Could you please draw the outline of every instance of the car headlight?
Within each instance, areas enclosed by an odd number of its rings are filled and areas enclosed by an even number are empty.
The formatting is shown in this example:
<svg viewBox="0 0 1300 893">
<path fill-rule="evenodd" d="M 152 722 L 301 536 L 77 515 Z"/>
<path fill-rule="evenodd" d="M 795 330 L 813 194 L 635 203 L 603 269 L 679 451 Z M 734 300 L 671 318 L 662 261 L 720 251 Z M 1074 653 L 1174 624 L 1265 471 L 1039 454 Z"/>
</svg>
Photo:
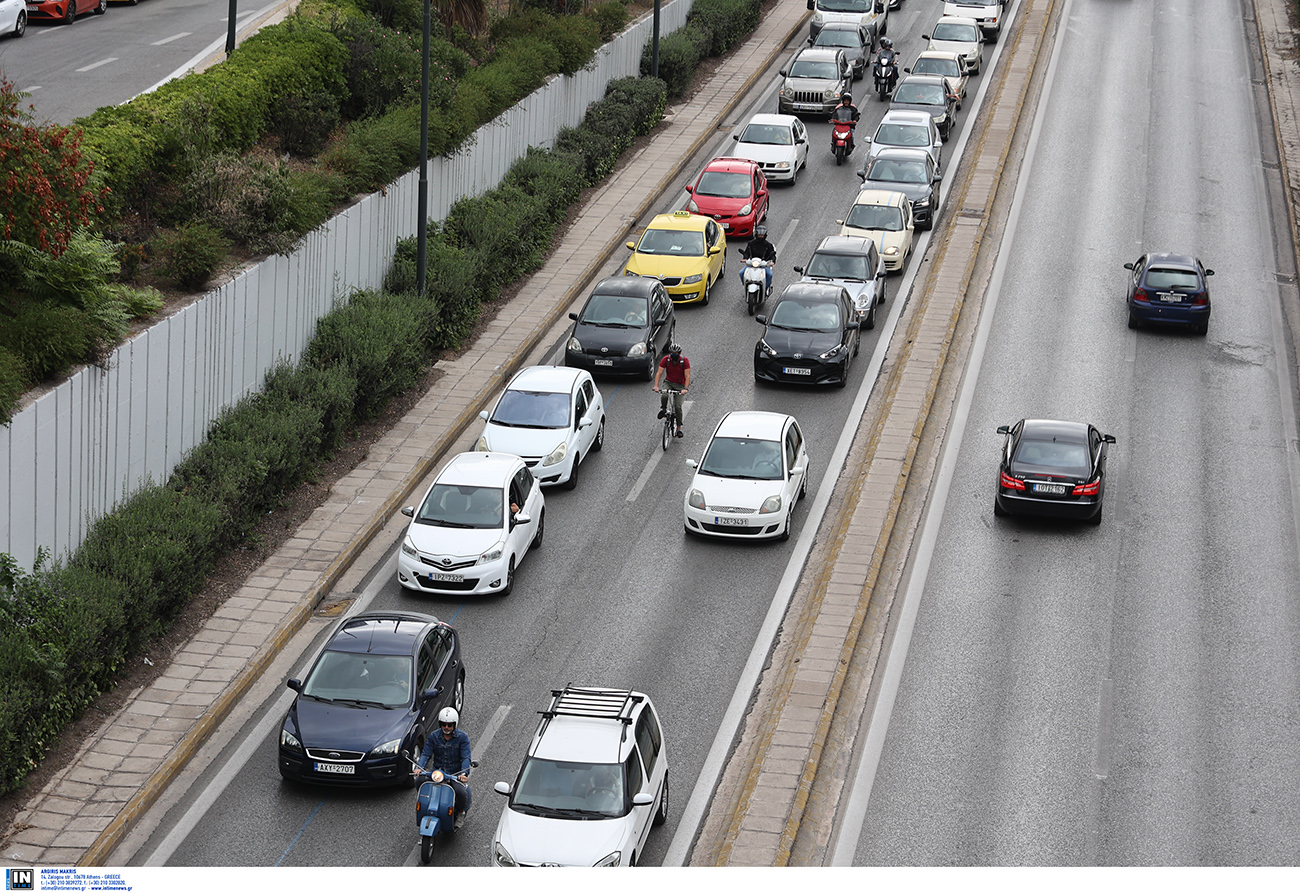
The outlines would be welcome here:
<svg viewBox="0 0 1300 893">
<path fill-rule="evenodd" d="M 413 558 L 418 558 L 419 553 L 412 540 L 408 536 L 402 543 L 402 552 Z"/>
<path fill-rule="evenodd" d="M 503 555 L 505 542 L 499 542 L 490 549 L 482 554 L 477 561 L 477 564 L 486 564 L 500 559 Z"/>
<path fill-rule="evenodd" d="M 703 493 L 697 489 L 692 489 L 689 494 L 688 501 L 692 507 L 703 510 L 707 508 L 706 502 Z"/>
<path fill-rule="evenodd" d="M 402 739 L 398 738 L 384 743 L 371 750 L 371 755 L 394 755 L 398 752 Z"/>
<path fill-rule="evenodd" d="M 830 350 L 820 354 L 819 359 L 826 360 L 832 359 L 838 355 L 843 348 L 843 345 L 837 345 Z"/>
<path fill-rule="evenodd" d="M 930 197 L 925 197 L 927 198 L 920 199 L 914 202 L 914 206 L 918 208 L 928 208 L 930 205 Z"/>
<path fill-rule="evenodd" d="M 482 451 L 486 452 L 491 450 L 486 434 L 482 434 L 477 441 L 475 447 L 475 451 Z"/>
<path fill-rule="evenodd" d="M 764 339 L 759 339 L 758 346 L 760 352 L 766 356 L 771 357 L 776 357 L 776 352 Z"/>
<path fill-rule="evenodd" d="M 753 210 L 753 204 L 747 204 L 742 207 L 738 213 L 738 216 L 746 216 L 750 214 Z"/>
<path fill-rule="evenodd" d="M 629 348 L 627 355 L 630 358 L 645 356 L 647 352 L 647 342 L 640 342 Z"/>
<path fill-rule="evenodd" d="M 899 254 L 899 248 L 896 246 L 889 246 L 884 249 L 883 254 L 887 256 L 893 256 Z"/>
<path fill-rule="evenodd" d="M 641 276 L 640 274 L 634 271 L 629 268 L 625 268 L 624 276 L 635 277 Z"/>
<path fill-rule="evenodd" d="M 826 88 L 823 93 L 823 101 L 828 101 L 838 99 L 840 95 L 838 88 Z"/>
<path fill-rule="evenodd" d="M 781 95 L 788 98 L 794 96 L 794 91 L 793 87 L 785 83 L 780 90 Z"/>
<path fill-rule="evenodd" d="M 782 505 L 782 501 L 780 495 L 773 495 L 765 500 L 759 510 L 760 514 L 768 514 L 780 511 Z"/>
<path fill-rule="evenodd" d="M 582 353 L 583 349 L 579 340 L 575 337 L 571 337 L 567 345 L 567 349 L 571 352 L 578 353 Z"/>
<path fill-rule="evenodd" d="M 621 852 L 615 852 L 608 855 L 595 863 L 594 867 L 618 867 L 621 862 Z"/>
<path fill-rule="evenodd" d="M 494 857 L 498 866 L 507 867 L 516 867 L 517 864 L 513 858 L 500 842 L 497 842 L 494 847 Z"/>
<path fill-rule="evenodd" d="M 781 162 L 777 162 L 775 165 L 776 168 L 782 170 L 787 169 L 791 167 L 791 163 L 787 161 L 783 161 Z"/>
<path fill-rule="evenodd" d="M 698 283 L 702 280 L 704 274 L 697 274 L 685 277 L 681 280 L 682 284 L 686 285 Z"/>
<path fill-rule="evenodd" d="M 282 728 L 280 735 L 280 745 L 286 747 L 297 750 L 303 750 L 302 744 L 290 731 Z"/>
<path fill-rule="evenodd" d="M 558 464 L 564 460 L 567 455 L 567 442 L 561 442 L 558 446 L 553 449 L 543 460 L 541 464 L 544 466 L 550 466 Z"/>
<path fill-rule="evenodd" d="M 699 209 L 698 206 L 693 199 L 688 202 L 688 210 L 694 213 L 699 213 Z"/>
</svg>

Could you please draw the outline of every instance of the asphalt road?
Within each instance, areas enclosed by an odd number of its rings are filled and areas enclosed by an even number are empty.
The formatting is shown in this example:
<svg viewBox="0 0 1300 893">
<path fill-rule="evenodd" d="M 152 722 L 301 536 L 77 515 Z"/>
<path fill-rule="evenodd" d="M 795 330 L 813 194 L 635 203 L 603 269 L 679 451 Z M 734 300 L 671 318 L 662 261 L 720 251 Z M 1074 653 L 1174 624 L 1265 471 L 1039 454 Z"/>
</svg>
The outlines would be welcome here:
<svg viewBox="0 0 1300 893">
<path fill-rule="evenodd" d="M 1295 735 L 1300 701 L 1295 397 L 1275 274 L 1292 268 L 1273 251 L 1290 234 L 1273 231 L 1261 139 L 1272 140 L 1267 108 L 1258 107 L 1246 28 L 1254 29 L 1247 2 L 1214 0 L 1182 6 L 1068 1 L 1008 235 L 983 323 L 982 365 L 972 366 L 951 481 L 930 507 L 935 543 L 913 571 L 924 583 L 910 644 L 878 765 L 870 754 L 861 769 L 871 794 L 851 858 L 854 865 L 1279 865 L 1300 859 L 1300 739 Z M 1105 521 L 1099 528 L 993 518 L 992 501 L 1000 439 L 994 429 L 1024 416 L 1087 420 L 1119 438 L 1110 455 Z M 1124 262 L 1161 248 L 1195 253 L 1214 269 L 1209 337 L 1126 327 Z"/>
<path fill-rule="evenodd" d="M 464 725 L 476 746 L 475 806 L 465 828 L 439 856 L 440 864 L 485 865 L 502 800 L 491 789 L 492 782 L 513 779 L 550 689 L 569 682 L 633 687 L 648 693 L 659 708 L 665 729 L 673 802 L 669 823 L 652 834 L 642 864 L 659 864 L 679 827 L 681 808 L 691 795 L 777 586 L 794 552 L 810 506 L 825 483 L 826 462 L 847 421 L 881 331 L 865 332 L 850 388 L 826 390 L 755 387 L 751 351 L 762 329 L 745 314 L 735 244 L 729 245 L 727 276 L 708 307 L 679 307 L 678 336 L 694 366 L 684 439 L 662 454 L 658 443 L 657 400 L 646 383 L 602 380 L 608 420 L 605 450 L 586 461 L 577 491 L 546 491 L 546 544 L 519 567 L 514 595 L 470 601 L 417 598 L 398 591 L 390 565 L 376 567 L 373 608 L 395 607 L 433 612 L 459 628 L 468 675 Z M 154 836 L 129 864 L 216 865 L 403 865 L 415 861 L 410 791 L 344 792 L 283 784 L 276 769 L 275 748 L 285 695 L 270 697 L 202 776 L 200 784 L 165 816 Z M 681 504 L 691 475 L 683 460 L 697 456 L 722 413 L 737 407 L 792 412 L 805 430 L 811 460 L 809 498 L 797 510 L 792 541 L 768 545 L 706 542 L 683 537 Z M 857 188 L 856 165 L 835 166 L 826 123 L 810 120 L 810 163 L 795 187 L 774 187 L 768 226 L 779 253 L 776 290 L 797 279 L 791 265 L 803 263 L 823 236 L 834 233 Z M 890 33 L 904 58 L 915 58 L 934 9 L 911 4 L 892 16 Z M 740 125 L 755 111 L 775 111 L 775 78 L 767 80 L 730 123 Z M 734 146 L 728 130 L 683 170 L 692 182 L 702 162 Z M 882 115 L 885 104 L 864 98 L 858 136 L 865 141 Z M 909 276 L 890 279 L 885 313 L 891 313 Z M 944 155 L 948 167 L 966 122 L 964 113 Z M 684 207 L 686 192 L 678 188 L 658 211 Z M 552 348 L 561 347 L 566 333 L 556 330 Z M 223 779 L 205 793 L 203 779 Z"/>
</svg>

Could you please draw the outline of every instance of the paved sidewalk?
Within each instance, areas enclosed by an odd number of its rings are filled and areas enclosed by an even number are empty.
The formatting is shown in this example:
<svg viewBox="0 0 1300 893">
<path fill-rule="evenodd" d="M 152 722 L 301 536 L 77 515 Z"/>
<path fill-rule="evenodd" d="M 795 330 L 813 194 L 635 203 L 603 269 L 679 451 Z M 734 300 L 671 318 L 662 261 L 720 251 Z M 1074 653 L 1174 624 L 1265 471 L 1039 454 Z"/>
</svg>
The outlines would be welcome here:
<svg viewBox="0 0 1300 893">
<path fill-rule="evenodd" d="M 563 243 L 461 357 L 438 365 L 442 376 L 409 414 L 369 451 L 368 460 L 335 485 L 328 501 L 219 609 L 201 631 L 175 654 L 167 671 L 106 722 L 70 765 L 30 800 L 6 835 L 0 861 L 6 865 L 101 865 L 238 702 L 372 540 L 443 460 L 443 455 L 583 291 L 604 262 L 626 239 L 630 226 L 658 200 L 678 172 L 679 165 L 716 134 L 720 124 L 803 24 L 808 14 L 804 0 L 781 0 L 742 47 L 729 56 L 690 101 L 670 108 L 653 141 L 610 179 L 574 224 Z"/>
</svg>

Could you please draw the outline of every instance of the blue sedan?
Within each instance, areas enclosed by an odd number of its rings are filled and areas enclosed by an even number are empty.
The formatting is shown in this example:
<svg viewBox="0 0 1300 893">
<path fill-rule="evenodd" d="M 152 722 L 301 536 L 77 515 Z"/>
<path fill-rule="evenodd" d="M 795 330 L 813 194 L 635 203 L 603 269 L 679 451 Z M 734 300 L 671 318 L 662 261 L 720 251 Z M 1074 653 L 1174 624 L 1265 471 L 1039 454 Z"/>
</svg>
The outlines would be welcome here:
<svg viewBox="0 0 1300 893">
<path fill-rule="evenodd" d="M 1148 323 L 1184 326 L 1201 335 L 1207 334 L 1211 308 L 1207 279 L 1215 272 L 1205 268 L 1198 258 L 1188 255 L 1165 253 L 1154 253 L 1141 256 L 1136 262 L 1123 264 L 1125 269 L 1131 271 L 1127 292 L 1128 326 L 1131 330 Z"/>
</svg>

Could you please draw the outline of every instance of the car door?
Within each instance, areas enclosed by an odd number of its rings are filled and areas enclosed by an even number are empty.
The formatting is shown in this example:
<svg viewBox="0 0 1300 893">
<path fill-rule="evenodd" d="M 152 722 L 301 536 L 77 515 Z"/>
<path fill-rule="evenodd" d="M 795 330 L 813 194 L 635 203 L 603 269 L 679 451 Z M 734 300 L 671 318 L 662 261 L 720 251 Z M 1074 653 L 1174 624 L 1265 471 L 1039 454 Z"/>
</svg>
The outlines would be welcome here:
<svg viewBox="0 0 1300 893">
<path fill-rule="evenodd" d="M 808 153 L 808 139 L 806 129 L 801 120 L 796 118 L 792 126 L 796 153 L 796 161 L 799 166 L 805 165 Z"/>
<path fill-rule="evenodd" d="M 798 497 L 806 471 L 806 460 L 803 455 L 804 451 L 802 433 L 796 421 L 792 417 L 788 422 L 784 435 L 783 447 L 786 463 L 787 493 L 782 497 L 790 500 L 789 504 L 793 507 L 795 501 Z M 803 471 L 795 471 L 802 467 Z"/>
<path fill-rule="evenodd" d="M 873 271 L 872 291 L 876 303 L 881 303 L 884 299 L 885 270 L 883 260 L 877 249 L 875 240 L 869 240 L 868 245 L 868 256 L 867 261 L 868 269 Z"/>
<path fill-rule="evenodd" d="M 588 437 L 592 430 L 591 426 L 584 428 L 582 423 L 587 414 L 589 407 L 589 401 L 581 386 L 581 382 L 575 382 L 575 386 L 571 395 L 571 421 L 568 439 L 571 452 L 576 450 L 581 457 L 586 455 L 588 443 Z"/>
<path fill-rule="evenodd" d="M 711 219 L 706 222 L 705 229 L 705 237 L 708 267 L 707 272 L 710 282 L 715 282 L 721 274 L 723 264 L 725 259 L 723 251 L 717 250 L 721 244 L 721 228 Z"/>
<path fill-rule="evenodd" d="M 452 644 L 450 631 L 442 627 L 433 627 L 423 641 L 417 660 L 418 696 L 421 700 L 418 722 L 426 740 L 435 724 L 437 715 L 442 706 L 452 703 L 457 670 L 452 665 Z M 438 695 L 425 699 L 425 693 L 434 688 L 439 689 Z"/>
<path fill-rule="evenodd" d="M 644 760 L 635 742 L 625 764 L 625 778 L 629 799 L 635 794 L 644 792 L 654 795 L 658 792 L 650 783 L 650 773 L 646 770 Z M 647 842 L 655 807 L 652 803 L 644 806 L 633 806 L 629 818 L 632 824 L 631 835 L 637 854 L 643 854 Z"/>
<path fill-rule="evenodd" d="M 766 218 L 768 210 L 768 187 L 765 175 L 756 164 L 753 170 L 753 186 L 756 206 L 755 219 L 756 224 Z"/>
<path fill-rule="evenodd" d="M 512 476 L 508 488 L 508 499 L 521 507 L 522 513 L 528 516 L 529 520 L 526 524 L 518 522 L 507 506 L 508 528 L 507 541 L 511 552 L 520 558 L 526 553 L 534 537 L 537 526 L 540 522 L 540 495 L 531 471 L 521 462 Z"/>
<path fill-rule="evenodd" d="M 672 335 L 675 319 L 675 312 L 671 301 L 661 286 L 656 286 L 652 292 L 651 299 L 651 318 L 653 322 L 653 328 L 651 340 L 655 356 L 660 355 L 665 352 Z"/>
</svg>

